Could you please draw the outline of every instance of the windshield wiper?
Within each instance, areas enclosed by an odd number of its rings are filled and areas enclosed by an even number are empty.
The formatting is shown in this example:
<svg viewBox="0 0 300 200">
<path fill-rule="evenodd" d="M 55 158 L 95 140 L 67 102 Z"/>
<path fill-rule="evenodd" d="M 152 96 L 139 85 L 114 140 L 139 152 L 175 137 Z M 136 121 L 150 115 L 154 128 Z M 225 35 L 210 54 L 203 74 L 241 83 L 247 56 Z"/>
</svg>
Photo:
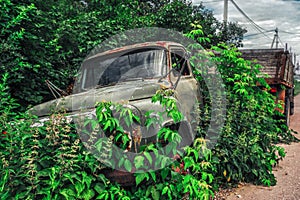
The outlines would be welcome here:
<svg viewBox="0 0 300 200">
<path fill-rule="evenodd" d="M 61 98 L 63 96 L 67 96 L 68 94 L 64 91 L 59 88 L 51 82 L 48 80 L 45 81 L 48 87 L 52 94 L 55 98 L 56 99 Z M 57 94 L 58 96 L 58 97 L 56 96 Z"/>
</svg>

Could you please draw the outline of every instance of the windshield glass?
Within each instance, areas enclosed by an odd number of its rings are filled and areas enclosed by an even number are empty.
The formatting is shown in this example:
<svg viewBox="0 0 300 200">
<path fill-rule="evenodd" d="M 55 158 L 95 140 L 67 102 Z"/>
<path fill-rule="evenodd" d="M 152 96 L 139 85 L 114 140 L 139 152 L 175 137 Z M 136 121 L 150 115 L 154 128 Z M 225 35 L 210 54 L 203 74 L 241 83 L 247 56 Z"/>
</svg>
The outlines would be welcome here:
<svg viewBox="0 0 300 200">
<path fill-rule="evenodd" d="M 84 90 L 98 86 L 103 86 L 110 85 L 125 81 L 131 80 L 151 78 L 157 78 L 163 76 L 167 71 L 166 54 L 165 50 L 157 49 L 142 49 L 136 50 L 123 54 L 109 55 L 97 57 L 86 61 L 83 63 L 82 74 L 80 80 L 81 89 Z"/>
</svg>

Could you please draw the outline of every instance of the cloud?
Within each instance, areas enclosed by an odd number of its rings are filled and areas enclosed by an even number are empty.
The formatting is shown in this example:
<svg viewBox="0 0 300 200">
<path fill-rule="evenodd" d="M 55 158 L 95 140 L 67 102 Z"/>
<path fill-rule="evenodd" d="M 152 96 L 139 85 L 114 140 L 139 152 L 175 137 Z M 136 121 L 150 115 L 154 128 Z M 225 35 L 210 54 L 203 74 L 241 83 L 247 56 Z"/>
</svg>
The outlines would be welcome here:
<svg viewBox="0 0 300 200">
<path fill-rule="evenodd" d="M 300 1 L 274 0 L 253 0 L 249 1 L 239 0 L 234 0 L 239 7 L 257 24 L 263 28 L 262 32 L 265 32 L 265 35 L 261 33 L 256 29 L 254 25 L 249 22 L 234 6 L 231 1 L 229 1 L 228 12 L 228 17 L 229 21 L 237 22 L 241 25 L 247 28 L 248 32 L 246 35 L 257 34 L 257 35 L 250 37 L 246 37 L 244 41 L 245 48 L 270 48 L 275 32 L 270 30 L 275 30 L 276 26 L 279 30 L 280 46 L 278 47 L 284 47 L 287 42 L 289 47 L 292 47 L 292 51 L 298 55 L 298 61 L 300 57 Z M 204 0 L 203 5 L 213 10 L 217 19 L 223 20 L 223 1 L 209 0 Z M 194 0 L 193 3 L 199 3 L 199 0 Z"/>
</svg>

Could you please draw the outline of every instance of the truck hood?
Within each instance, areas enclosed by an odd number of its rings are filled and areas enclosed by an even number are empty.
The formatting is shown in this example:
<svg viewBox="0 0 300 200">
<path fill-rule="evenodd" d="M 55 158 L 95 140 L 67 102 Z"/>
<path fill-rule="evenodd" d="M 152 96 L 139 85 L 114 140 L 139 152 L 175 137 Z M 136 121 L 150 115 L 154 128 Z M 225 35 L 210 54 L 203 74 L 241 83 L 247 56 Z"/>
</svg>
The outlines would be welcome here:
<svg viewBox="0 0 300 200">
<path fill-rule="evenodd" d="M 67 112 L 74 112 L 86 109 L 90 109 L 95 108 L 96 102 L 106 101 L 119 102 L 128 102 L 147 98 L 151 98 L 156 92 L 163 87 L 170 87 L 162 83 L 158 83 L 157 80 L 136 80 L 134 81 L 129 81 L 116 84 L 116 85 L 99 88 L 91 89 L 85 92 L 80 93 L 71 95 L 61 98 L 40 104 L 30 109 L 29 112 L 40 117 L 50 115 L 53 111 L 58 110 L 63 110 Z"/>
</svg>

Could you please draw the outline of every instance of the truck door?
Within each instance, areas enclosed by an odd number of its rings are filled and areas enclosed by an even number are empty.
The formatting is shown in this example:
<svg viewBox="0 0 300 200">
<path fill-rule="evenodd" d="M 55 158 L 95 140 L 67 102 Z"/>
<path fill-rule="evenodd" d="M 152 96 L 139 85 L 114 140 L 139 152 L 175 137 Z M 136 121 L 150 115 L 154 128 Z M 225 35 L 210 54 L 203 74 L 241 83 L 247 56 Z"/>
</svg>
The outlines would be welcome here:
<svg viewBox="0 0 300 200">
<path fill-rule="evenodd" d="M 170 75 L 170 80 L 171 80 L 176 92 L 175 95 L 178 100 L 181 113 L 185 116 L 185 120 L 190 124 L 194 133 L 197 123 L 198 123 L 196 119 L 198 115 L 197 111 L 199 107 L 198 108 L 200 98 L 200 94 L 197 82 L 193 75 L 192 71 L 186 52 L 183 48 L 179 47 L 171 47 L 169 52 L 170 60 L 170 64 L 172 72 Z"/>
</svg>

